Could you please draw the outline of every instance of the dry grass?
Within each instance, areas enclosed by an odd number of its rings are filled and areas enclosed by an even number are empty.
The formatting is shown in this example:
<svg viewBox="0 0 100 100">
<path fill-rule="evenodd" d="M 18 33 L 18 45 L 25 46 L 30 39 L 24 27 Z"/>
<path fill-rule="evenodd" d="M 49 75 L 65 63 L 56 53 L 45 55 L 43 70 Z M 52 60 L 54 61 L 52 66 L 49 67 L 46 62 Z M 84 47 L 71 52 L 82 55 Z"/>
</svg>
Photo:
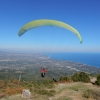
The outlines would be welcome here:
<svg viewBox="0 0 100 100">
<path fill-rule="evenodd" d="M 91 83 L 87 83 L 75 82 L 76 83 L 71 82 L 73 83 L 68 84 L 70 83 L 63 83 L 55 84 L 55 88 L 53 88 L 56 92 L 55 96 L 51 97 L 47 96 L 48 95 L 44 95 L 34 94 L 33 92 L 32 96 L 32 100 L 96 100 L 92 98 L 87 98 L 83 97 L 83 93 L 87 90 L 90 89 L 100 91 L 100 87 L 98 86 L 92 85 Z M 21 94 L 17 95 L 15 95 L 8 97 L 3 98 L 0 100 L 25 100 L 27 99 L 23 99 L 21 96 Z"/>
<path fill-rule="evenodd" d="M 83 94 L 86 90 L 91 89 L 95 90 L 94 89 L 96 90 L 100 90 L 100 87 L 92 85 L 91 83 L 85 83 L 78 82 L 74 83 L 69 83 L 71 84 L 66 83 L 62 84 L 64 83 L 57 85 L 56 86 L 55 91 L 56 89 L 57 93 L 52 99 L 53 100 L 95 100 L 93 98 L 89 98 L 89 99 L 83 97 Z"/>
<path fill-rule="evenodd" d="M 22 98 L 21 99 L 21 94 L 17 94 L 19 95 L 13 95 L 8 97 L 8 96 L 5 97 L 0 100 L 26 100 Z"/>
</svg>

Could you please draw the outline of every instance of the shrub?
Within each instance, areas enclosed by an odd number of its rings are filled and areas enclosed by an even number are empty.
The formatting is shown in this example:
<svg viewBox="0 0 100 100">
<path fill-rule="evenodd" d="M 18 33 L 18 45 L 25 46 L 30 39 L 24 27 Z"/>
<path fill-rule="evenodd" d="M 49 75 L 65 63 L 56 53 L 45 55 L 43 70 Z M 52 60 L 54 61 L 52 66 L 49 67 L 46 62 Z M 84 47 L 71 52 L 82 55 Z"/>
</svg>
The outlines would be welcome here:
<svg viewBox="0 0 100 100">
<path fill-rule="evenodd" d="M 92 91 L 93 90 L 88 89 L 90 90 L 86 90 L 83 94 L 83 97 L 86 98 L 90 98 L 92 94 L 91 95 Z"/>
<path fill-rule="evenodd" d="M 70 77 L 66 76 L 61 76 L 60 78 L 60 82 L 66 82 L 70 80 Z"/>
<path fill-rule="evenodd" d="M 74 82 L 78 82 L 79 80 L 79 73 L 75 73 L 72 77 L 72 79 Z"/>
<path fill-rule="evenodd" d="M 88 74 L 84 72 L 79 72 L 81 73 L 76 73 L 72 76 L 72 80 L 75 82 L 81 81 L 82 82 L 90 82 L 90 78 Z"/>
<path fill-rule="evenodd" d="M 79 75 L 79 81 L 86 82 L 90 82 L 90 78 L 88 74 L 84 72 L 81 72 Z"/>
<path fill-rule="evenodd" d="M 96 81 L 97 85 L 100 85 L 100 73 L 97 77 L 97 83 Z"/>
</svg>

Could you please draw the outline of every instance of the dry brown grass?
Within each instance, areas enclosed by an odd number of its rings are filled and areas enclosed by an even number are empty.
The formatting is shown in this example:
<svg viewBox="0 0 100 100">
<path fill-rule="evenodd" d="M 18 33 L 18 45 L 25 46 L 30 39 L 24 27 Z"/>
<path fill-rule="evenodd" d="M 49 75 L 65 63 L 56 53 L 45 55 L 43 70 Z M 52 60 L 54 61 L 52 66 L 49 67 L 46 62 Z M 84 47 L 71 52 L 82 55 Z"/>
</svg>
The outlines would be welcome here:
<svg viewBox="0 0 100 100">
<path fill-rule="evenodd" d="M 53 88 L 56 92 L 56 94 L 52 97 L 50 97 L 46 95 L 41 95 L 32 93 L 32 100 L 95 100 L 92 98 L 87 98 L 83 97 L 83 93 L 87 90 L 89 89 L 96 90 L 100 90 L 100 87 L 92 84 L 90 83 L 74 82 L 76 83 L 71 82 L 73 83 L 61 83 L 55 84 L 55 88 Z M 25 100 L 27 99 L 23 99 L 21 96 L 21 94 L 17 95 L 15 95 L 1 99 L 4 100 Z"/>
<path fill-rule="evenodd" d="M 22 92 L 23 88 L 24 87 L 18 87 L 10 88 L 12 87 L 7 87 L 6 91 L 5 92 L 6 95 L 12 95 L 17 94 Z"/>
<path fill-rule="evenodd" d="M 87 83 L 75 82 L 77 83 L 73 83 L 67 84 L 69 83 L 63 83 L 56 85 L 55 91 L 56 89 L 57 93 L 52 99 L 53 100 L 95 100 L 93 98 L 89 98 L 89 99 L 83 97 L 83 93 L 88 89 L 94 89 L 92 90 L 96 89 L 94 90 L 100 90 L 100 87 L 90 84 L 92 83 Z"/>
</svg>

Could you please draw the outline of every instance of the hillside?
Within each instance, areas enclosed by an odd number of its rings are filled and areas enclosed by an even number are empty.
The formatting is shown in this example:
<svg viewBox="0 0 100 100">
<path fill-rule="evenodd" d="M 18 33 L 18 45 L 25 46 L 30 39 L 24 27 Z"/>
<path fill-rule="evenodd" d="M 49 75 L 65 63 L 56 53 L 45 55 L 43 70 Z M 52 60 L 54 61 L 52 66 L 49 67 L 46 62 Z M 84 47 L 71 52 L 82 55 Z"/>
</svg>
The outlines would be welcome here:
<svg viewBox="0 0 100 100">
<path fill-rule="evenodd" d="M 35 94 L 33 92 L 31 100 L 100 100 L 100 93 L 99 95 L 100 91 L 100 87 L 93 85 L 90 83 L 74 82 L 76 83 L 71 82 L 73 83 L 63 83 L 55 84 L 55 88 L 53 88 L 56 92 L 57 93 L 53 96 L 49 96 L 45 95 Z M 17 94 L 19 95 L 14 95 L 9 97 L 5 97 L 0 100 L 27 100 L 23 98 L 22 99 L 21 94 Z M 86 93 L 87 89 L 88 90 L 91 89 L 89 90 L 93 92 L 90 93 L 93 93 L 91 97 L 87 91 L 87 96 Z"/>
</svg>

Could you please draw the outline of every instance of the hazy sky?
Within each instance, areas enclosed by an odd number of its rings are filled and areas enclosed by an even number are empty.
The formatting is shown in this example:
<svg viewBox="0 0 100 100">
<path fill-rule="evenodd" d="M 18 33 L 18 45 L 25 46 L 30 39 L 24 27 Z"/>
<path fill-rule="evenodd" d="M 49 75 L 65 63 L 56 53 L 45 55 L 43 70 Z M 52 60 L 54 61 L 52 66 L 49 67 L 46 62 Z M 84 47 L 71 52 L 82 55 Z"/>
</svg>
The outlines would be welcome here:
<svg viewBox="0 0 100 100">
<path fill-rule="evenodd" d="M 0 0 L 0 51 L 8 51 L 27 52 L 25 51 L 34 52 L 70 52 L 68 51 L 75 52 L 100 52 L 100 0 Z M 62 28 L 56 27 L 47 26 L 36 28 L 27 32 L 23 35 L 20 37 L 18 37 L 18 33 L 21 27 L 25 24 L 36 19 L 50 19 L 62 21 L 72 26 L 78 30 L 81 35 L 83 39 L 83 43 L 81 45 L 79 41 L 79 40 L 75 34 L 69 31 Z"/>
</svg>

